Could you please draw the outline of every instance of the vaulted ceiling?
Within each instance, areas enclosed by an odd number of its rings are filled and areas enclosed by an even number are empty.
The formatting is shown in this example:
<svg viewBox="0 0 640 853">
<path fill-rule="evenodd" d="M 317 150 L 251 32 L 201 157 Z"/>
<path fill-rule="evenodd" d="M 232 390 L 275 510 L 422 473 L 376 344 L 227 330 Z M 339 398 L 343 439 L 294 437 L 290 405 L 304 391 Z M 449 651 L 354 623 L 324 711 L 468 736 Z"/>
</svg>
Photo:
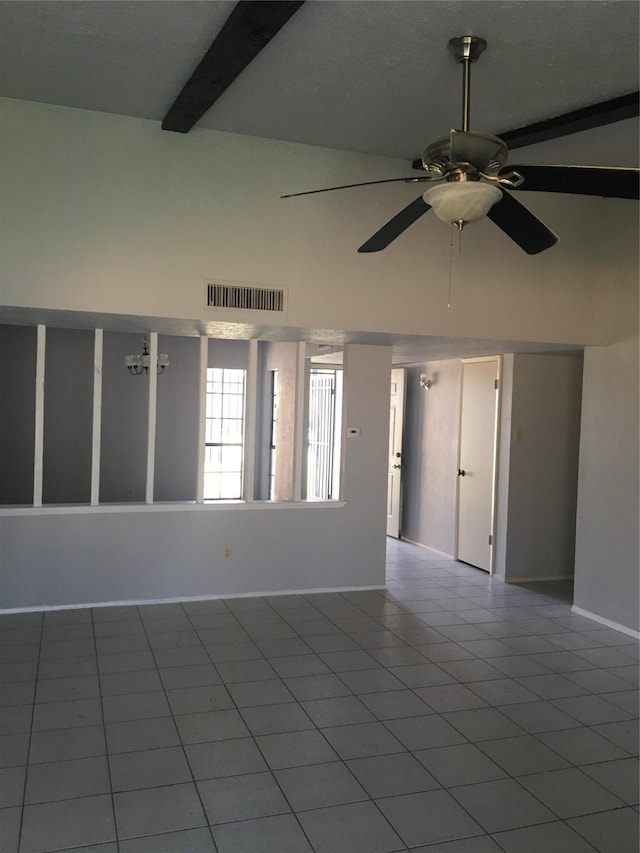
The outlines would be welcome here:
<svg viewBox="0 0 640 853">
<path fill-rule="evenodd" d="M 461 124 L 461 70 L 447 46 L 450 38 L 468 34 L 484 37 L 489 45 L 472 72 L 471 129 L 497 134 L 630 94 L 639 87 L 639 4 L 632 0 L 306 0 L 199 120 L 196 127 L 413 160 L 429 142 Z M 0 0 L 0 96 L 155 120 L 160 134 L 162 120 L 238 5 L 231 0 Z M 638 118 L 629 118 L 519 149 L 517 163 L 638 166 Z M 395 341 L 395 361 L 417 361 L 425 357 L 446 357 L 451 345 L 461 354 L 474 354 L 479 342 L 437 342 Z M 165 329 L 171 333 L 194 333 L 194 329 Z M 512 343 L 496 344 L 496 351 L 514 348 Z M 73 317 L 52 322 L 73 325 Z"/>
<path fill-rule="evenodd" d="M 200 127 L 408 159 L 419 157 L 426 143 L 460 124 L 461 72 L 447 46 L 450 37 L 467 34 L 485 37 L 489 46 L 473 69 L 471 129 L 499 133 L 632 92 L 638 88 L 638 4 L 627 0 L 526 0 L 409 0 L 307 0 L 198 122 Z M 229 0 L 12 0 L 0 3 L 0 95 L 161 121 L 237 4 Z M 638 120 L 632 119 L 534 146 L 517 155 L 519 161 L 636 166 L 638 151 Z"/>
</svg>

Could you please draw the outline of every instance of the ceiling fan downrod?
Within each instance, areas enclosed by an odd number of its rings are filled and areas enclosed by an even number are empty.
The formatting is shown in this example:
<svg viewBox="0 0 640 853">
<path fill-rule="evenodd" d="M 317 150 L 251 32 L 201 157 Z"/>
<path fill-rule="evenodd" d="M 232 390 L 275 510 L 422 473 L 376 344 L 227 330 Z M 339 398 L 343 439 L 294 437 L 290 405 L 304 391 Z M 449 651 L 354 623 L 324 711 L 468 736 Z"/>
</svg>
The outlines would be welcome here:
<svg viewBox="0 0 640 853">
<path fill-rule="evenodd" d="M 471 64 L 477 60 L 487 46 L 486 40 L 480 37 L 472 36 L 453 37 L 448 44 L 455 57 L 463 66 L 462 109 L 462 132 L 468 132 L 470 120 L 470 100 Z"/>
</svg>

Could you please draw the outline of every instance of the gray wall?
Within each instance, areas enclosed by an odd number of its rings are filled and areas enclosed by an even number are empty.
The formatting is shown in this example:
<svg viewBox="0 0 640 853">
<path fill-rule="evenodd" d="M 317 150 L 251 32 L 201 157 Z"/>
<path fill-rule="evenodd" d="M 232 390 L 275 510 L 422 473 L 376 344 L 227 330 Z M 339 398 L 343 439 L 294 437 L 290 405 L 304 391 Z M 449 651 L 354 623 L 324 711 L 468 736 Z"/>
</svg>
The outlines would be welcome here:
<svg viewBox="0 0 640 853">
<path fill-rule="evenodd" d="M 636 631 L 640 630 L 638 568 L 639 562 L 639 495 L 638 418 L 639 396 L 638 337 L 604 348 L 588 347 L 585 352 L 577 526 L 574 606 Z"/>
<path fill-rule="evenodd" d="M 158 378 L 157 387 L 156 436 L 154 479 L 154 501 L 193 501 L 196 497 L 198 446 L 199 376 L 199 339 L 173 336 L 158 336 L 158 351 L 169 355 L 170 364 Z"/>
<path fill-rule="evenodd" d="M 455 540 L 455 521 L 456 471 L 459 420 L 461 364 L 458 359 L 423 364 L 406 369 L 406 400 L 403 451 L 403 493 L 402 536 L 447 554 L 453 554 Z M 419 377 L 422 372 L 434 381 L 429 391 L 420 388 Z"/>
<path fill-rule="evenodd" d="M 496 506 L 495 573 L 509 580 L 571 576 L 574 560 L 577 472 L 580 420 L 580 399 L 582 360 L 578 357 L 510 354 L 503 357 Z M 456 487 L 461 371 L 460 360 L 444 360 L 408 368 L 406 373 L 402 537 L 450 555 L 455 551 Z M 430 391 L 420 389 L 419 374 L 424 373 L 434 381 Z M 514 429 L 520 430 L 520 441 L 513 442 Z"/>
<path fill-rule="evenodd" d="M 94 331 L 51 328 L 46 330 L 44 417 L 43 503 L 86 503 L 90 502 Z M 105 332 L 103 348 L 100 483 L 100 502 L 139 502 L 145 499 L 148 392 L 148 376 L 132 376 L 124 366 L 125 355 L 142 351 L 143 334 Z M 196 495 L 198 445 L 199 341 L 196 337 L 158 336 L 158 351 L 168 353 L 171 365 L 158 377 L 157 396 L 154 501 L 193 501 Z M 31 504 L 33 500 L 33 467 L 35 408 L 36 327 L 0 326 L 0 504 Z M 247 341 L 210 339 L 208 366 L 247 369 L 249 346 Z M 277 344 L 272 357 L 275 365 L 281 365 L 285 397 L 281 459 L 291 456 L 291 437 L 286 435 L 292 388 L 289 366 L 296 349 L 296 344 Z M 258 431 L 257 456 L 267 464 L 266 484 L 258 477 L 255 497 L 268 497 L 268 446 L 265 451 L 261 444 L 269 442 L 268 424 L 261 424 L 267 432 Z M 259 387 L 259 394 L 269 406 L 268 393 Z M 270 344 L 261 344 L 262 355 Z"/>
<path fill-rule="evenodd" d="M 208 346 L 208 367 L 212 368 L 247 369 L 248 361 L 249 346 L 248 341 L 242 340 L 231 340 L 210 338 Z"/>
<path fill-rule="evenodd" d="M 100 464 L 100 502 L 144 501 L 146 484 L 146 463 L 148 416 L 148 378 L 146 374 L 137 376 L 131 375 L 124 365 L 124 356 L 141 352 L 143 336 L 139 334 L 105 332 L 103 342 L 101 455 Z"/>
<path fill-rule="evenodd" d="M 495 537 L 494 570 L 497 576 L 504 578 L 506 573 L 509 496 L 509 484 L 508 480 L 510 464 L 511 444 L 509 438 L 512 433 L 512 407 L 515 354 L 511 353 L 502 355 L 500 399 L 498 417 L 498 438 L 497 457 L 498 479 L 495 509 Z"/>
<path fill-rule="evenodd" d="M 148 394 L 148 379 L 147 375 L 131 376 L 123 364 L 125 355 L 141 351 L 143 335 L 138 334 L 104 333 L 100 502 L 143 501 L 145 497 Z M 168 353 L 170 364 L 157 380 L 156 445 L 154 480 L 154 501 L 195 501 L 197 476 L 198 401 L 199 389 L 198 367 L 199 361 L 199 341 L 195 338 L 159 336 L 158 351 Z M 209 339 L 209 367 L 247 368 L 248 341 Z"/>
<path fill-rule="evenodd" d="M 22 508 L 0 512 L 0 608 L 35 607 L 267 592 L 381 586 L 385 579 L 385 526 L 389 401 L 390 348 L 349 345 L 345 359 L 345 424 L 362 427 L 361 438 L 345 440 L 343 479 L 345 501 L 322 506 L 312 502 L 120 507 Z M 224 547 L 232 547 L 232 560 L 224 558 Z"/>
<path fill-rule="evenodd" d="M 504 555 L 497 554 L 496 572 L 510 580 L 572 577 L 574 564 L 576 504 L 582 373 L 582 358 L 577 356 L 514 354 L 511 371 L 506 370 L 503 379 L 501 446 L 499 475 L 500 509 L 507 516 L 500 519 L 500 529 L 506 536 L 497 538 L 497 548 L 504 542 Z M 506 460 L 505 448 L 508 448 L 508 467 L 504 468 Z"/>
<path fill-rule="evenodd" d="M 90 503 L 91 490 L 92 414 L 94 363 L 94 335 L 93 331 L 48 328 L 46 334 L 43 457 L 43 503 Z"/>
<path fill-rule="evenodd" d="M 33 461 L 35 428 L 36 328 L 2 325 L 0 329 L 0 504 L 33 504 Z"/>
</svg>

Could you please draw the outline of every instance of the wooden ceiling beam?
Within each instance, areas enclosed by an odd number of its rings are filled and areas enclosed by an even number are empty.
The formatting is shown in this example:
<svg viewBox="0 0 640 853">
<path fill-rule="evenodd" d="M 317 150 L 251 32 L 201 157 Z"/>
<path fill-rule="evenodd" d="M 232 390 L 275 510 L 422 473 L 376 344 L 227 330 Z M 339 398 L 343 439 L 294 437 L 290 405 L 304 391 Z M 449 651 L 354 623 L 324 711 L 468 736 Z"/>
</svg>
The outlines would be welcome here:
<svg viewBox="0 0 640 853">
<path fill-rule="evenodd" d="M 162 126 L 164 130 L 186 133 L 192 128 L 239 75 L 272 39 L 303 4 L 305 0 L 240 0 L 235 7 L 217 36 L 163 119 Z"/>
<path fill-rule="evenodd" d="M 595 104 L 535 123 L 502 133 L 497 134 L 511 150 L 611 124 L 628 118 L 639 117 L 639 92 L 635 91 L 624 96 Z"/>
</svg>

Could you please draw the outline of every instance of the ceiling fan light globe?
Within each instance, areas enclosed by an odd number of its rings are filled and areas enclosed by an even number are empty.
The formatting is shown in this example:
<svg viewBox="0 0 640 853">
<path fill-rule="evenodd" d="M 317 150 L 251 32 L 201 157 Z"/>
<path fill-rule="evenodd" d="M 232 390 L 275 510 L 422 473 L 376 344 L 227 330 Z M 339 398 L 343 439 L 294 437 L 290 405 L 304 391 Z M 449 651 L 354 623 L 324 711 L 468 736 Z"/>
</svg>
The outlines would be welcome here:
<svg viewBox="0 0 640 853">
<path fill-rule="evenodd" d="M 492 206 L 502 199 L 502 191 L 493 185 L 476 181 L 461 181 L 441 184 L 428 189 L 423 195 L 424 201 L 432 207 L 436 215 L 443 221 L 449 223 L 456 223 L 461 222 L 468 223 L 476 221 L 486 215 Z"/>
</svg>

